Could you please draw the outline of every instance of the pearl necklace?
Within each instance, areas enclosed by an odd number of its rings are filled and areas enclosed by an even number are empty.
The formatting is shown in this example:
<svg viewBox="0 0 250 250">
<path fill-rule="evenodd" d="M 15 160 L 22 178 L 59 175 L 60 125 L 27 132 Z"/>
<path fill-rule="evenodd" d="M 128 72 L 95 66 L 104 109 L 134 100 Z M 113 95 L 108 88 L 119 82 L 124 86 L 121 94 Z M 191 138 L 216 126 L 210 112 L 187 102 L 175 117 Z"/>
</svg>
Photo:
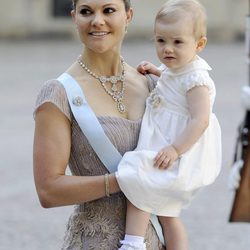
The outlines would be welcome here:
<svg viewBox="0 0 250 250">
<path fill-rule="evenodd" d="M 83 63 L 81 59 L 81 55 L 80 55 L 77 60 L 81 67 L 89 74 L 98 80 L 99 80 L 106 93 L 108 93 L 113 99 L 117 104 L 117 108 L 120 113 L 124 113 L 126 110 L 125 104 L 122 101 L 124 96 L 125 86 L 125 72 L 124 65 L 125 63 L 123 58 L 121 57 L 122 74 L 117 76 L 98 76 L 94 73 Z M 121 89 L 119 92 L 117 85 L 115 85 L 119 82 L 121 82 Z M 111 89 L 109 89 L 105 84 L 109 82 L 112 84 Z"/>
</svg>

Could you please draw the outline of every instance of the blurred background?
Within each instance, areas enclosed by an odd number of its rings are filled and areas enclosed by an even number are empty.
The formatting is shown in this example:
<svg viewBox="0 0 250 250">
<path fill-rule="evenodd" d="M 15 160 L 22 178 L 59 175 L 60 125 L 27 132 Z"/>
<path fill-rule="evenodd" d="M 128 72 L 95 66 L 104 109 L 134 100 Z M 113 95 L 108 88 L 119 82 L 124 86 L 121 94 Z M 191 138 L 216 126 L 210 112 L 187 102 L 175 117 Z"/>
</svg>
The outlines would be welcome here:
<svg viewBox="0 0 250 250">
<path fill-rule="evenodd" d="M 2 1 L 0 11 L 0 140 L 0 250 L 55 250 L 60 249 L 68 217 L 72 211 L 72 207 L 67 207 L 48 209 L 41 208 L 37 197 L 32 175 L 32 148 L 34 128 L 33 111 L 37 94 L 42 85 L 46 80 L 58 77 L 76 59 L 82 48 L 77 36 L 75 28 L 69 15 L 71 4 L 71 0 L 16 0 Z M 228 174 L 232 163 L 237 132 L 237 127 L 242 120 L 245 112 L 240 103 L 240 91 L 241 87 L 248 84 L 248 68 L 246 62 L 247 57 L 244 40 L 245 34 L 245 19 L 248 12 L 248 0 L 201 0 L 207 10 L 208 18 L 208 44 L 202 55 L 209 63 L 213 69 L 211 75 L 215 82 L 217 89 L 217 97 L 215 105 L 215 111 L 222 127 L 223 159 L 223 165 L 221 174 L 215 183 L 203 191 L 187 210 L 183 212 L 182 217 L 188 231 L 190 240 L 190 250 L 248 250 L 250 246 L 250 223 L 227 223 L 234 193 L 228 190 L 227 185 Z M 152 40 L 154 16 L 165 0 L 152 1 L 132 0 L 134 11 L 134 19 L 130 26 L 123 45 L 123 56 L 128 63 L 135 67 L 141 60 L 148 60 L 158 64 Z"/>
<path fill-rule="evenodd" d="M 0 19 L 0 37 L 16 38 L 39 37 L 74 37 L 75 35 L 70 16 L 71 4 L 71 0 L 17 0 L 5 1 L 1 0 Z M 208 27 L 210 39 L 211 38 L 218 40 L 224 40 L 241 38 L 244 32 L 244 16 L 248 9 L 247 0 L 221 0 L 217 1 L 213 0 L 200 0 L 206 8 L 209 18 Z M 134 20 L 130 27 L 129 37 L 146 37 L 152 34 L 153 22 L 155 14 L 158 9 L 166 0 L 159 0 L 155 1 L 151 0 L 144 1 L 140 0 L 131 0 L 132 3 L 135 10 Z"/>
</svg>

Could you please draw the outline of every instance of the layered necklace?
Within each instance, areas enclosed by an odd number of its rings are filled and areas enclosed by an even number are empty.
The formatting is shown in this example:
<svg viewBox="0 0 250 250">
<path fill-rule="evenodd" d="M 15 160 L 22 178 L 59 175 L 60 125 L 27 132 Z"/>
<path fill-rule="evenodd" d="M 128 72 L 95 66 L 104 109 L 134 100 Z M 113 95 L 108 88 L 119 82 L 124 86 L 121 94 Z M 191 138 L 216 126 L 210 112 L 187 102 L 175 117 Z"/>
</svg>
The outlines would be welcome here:
<svg viewBox="0 0 250 250">
<path fill-rule="evenodd" d="M 122 71 L 121 75 L 115 76 L 99 76 L 97 75 L 93 72 L 82 62 L 81 58 L 82 56 L 80 55 L 77 60 L 80 66 L 89 74 L 95 78 L 100 82 L 106 93 L 110 95 L 117 104 L 117 108 L 120 113 L 124 113 L 126 110 L 125 104 L 123 102 L 125 87 L 125 69 L 124 65 L 125 63 L 123 58 L 121 56 L 121 65 Z M 117 83 L 120 81 L 121 85 L 119 90 Z M 108 83 L 110 83 L 110 87 L 107 86 Z"/>
</svg>

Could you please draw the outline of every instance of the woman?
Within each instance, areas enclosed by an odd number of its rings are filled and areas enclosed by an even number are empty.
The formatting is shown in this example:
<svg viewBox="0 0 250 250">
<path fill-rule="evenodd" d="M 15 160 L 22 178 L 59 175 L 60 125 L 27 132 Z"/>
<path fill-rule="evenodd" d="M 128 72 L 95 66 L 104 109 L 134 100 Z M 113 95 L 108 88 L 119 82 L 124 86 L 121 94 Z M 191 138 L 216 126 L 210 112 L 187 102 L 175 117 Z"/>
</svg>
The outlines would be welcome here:
<svg viewBox="0 0 250 250">
<path fill-rule="evenodd" d="M 75 210 L 69 221 L 62 249 L 93 249 L 111 250 L 119 248 L 119 240 L 123 237 L 125 226 L 125 213 L 126 207 L 124 195 L 121 193 L 114 174 L 105 175 L 108 171 L 96 155 L 78 125 L 70 110 L 64 88 L 58 80 L 50 80 L 43 87 L 38 96 L 35 112 L 34 161 L 34 176 L 38 195 L 42 206 L 46 208 L 76 204 Z M 69 68 L 66 72 L 76 80 L 82 89 L 90 106 L 93 110 L 107 135 L 121 154 L 134 149 L 137 143 L 141 120 L 145 106 L 145 100 L 149 93 L 148 81 L 134 69 L 125 63 L 121 56 L 121 45 L 128 26 L 132 18 L 132 11 L 129 0 L 73 0 L 72 17 L 78 31 L 80 39 L 84 46 L 81 55 Z M 153 227 L 149 224 L 146 237 L 147 249 L 154 250 L 163 249 Z M 65 172 L 68 163 L 73 175 L 68 177 Z M 103 183 L 108 180 L 109 186 L 110 197 Z M 115 98 L 118 89 L 120 93 L 119 98 Z M 109 78 L 100 76 L 114 76 Z M 101 81 L 105 78 L 106 82 Z"/>
</svg>

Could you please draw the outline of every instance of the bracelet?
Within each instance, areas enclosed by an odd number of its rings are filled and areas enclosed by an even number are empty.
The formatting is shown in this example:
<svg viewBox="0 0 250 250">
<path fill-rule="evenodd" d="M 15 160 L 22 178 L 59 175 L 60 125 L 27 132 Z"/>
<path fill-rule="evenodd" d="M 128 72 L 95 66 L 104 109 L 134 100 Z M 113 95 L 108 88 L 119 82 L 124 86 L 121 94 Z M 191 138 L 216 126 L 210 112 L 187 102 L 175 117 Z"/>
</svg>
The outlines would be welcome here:
<svg viewBox="0 0 250 250">
<path fill-rule="evenodd" d="M 105 188 L 105 192 L 107 197 L 110 197 L 110 193 L 109 180 L 109 175 L 107 172 L 104 176 Z"/>
</svg>

